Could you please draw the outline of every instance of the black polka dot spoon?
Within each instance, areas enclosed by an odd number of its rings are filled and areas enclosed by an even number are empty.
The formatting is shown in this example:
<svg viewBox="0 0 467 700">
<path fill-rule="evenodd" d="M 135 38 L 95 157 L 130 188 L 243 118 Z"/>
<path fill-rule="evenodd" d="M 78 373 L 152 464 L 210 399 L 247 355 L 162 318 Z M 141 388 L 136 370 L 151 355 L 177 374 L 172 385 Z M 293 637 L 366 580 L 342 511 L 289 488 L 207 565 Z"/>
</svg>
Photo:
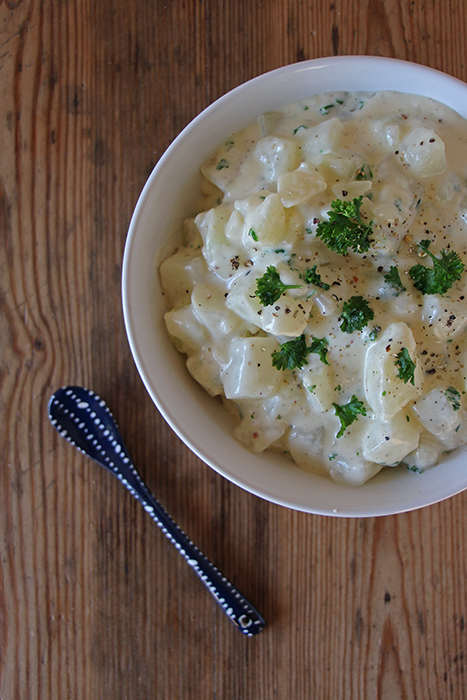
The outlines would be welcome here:
<svg viewBox="0 0 467 700">
<path fill-rule="evenodd" d="M 84 453 L 112 472 L 140 502 L 145 509 L 198 575 L 229 618 L 244 635 L 253 637 L 265 627 L 264 619 L 241 594 L 202 553 L 172 519 L 152 494 L 141 478 L 129 456 L 114 418 L 103 400 L 93 392 L 81 387 L 69 386 L 60 389 L 54 393 L 49 402 L 49 418 L 60 434 Z"/>
</svg>

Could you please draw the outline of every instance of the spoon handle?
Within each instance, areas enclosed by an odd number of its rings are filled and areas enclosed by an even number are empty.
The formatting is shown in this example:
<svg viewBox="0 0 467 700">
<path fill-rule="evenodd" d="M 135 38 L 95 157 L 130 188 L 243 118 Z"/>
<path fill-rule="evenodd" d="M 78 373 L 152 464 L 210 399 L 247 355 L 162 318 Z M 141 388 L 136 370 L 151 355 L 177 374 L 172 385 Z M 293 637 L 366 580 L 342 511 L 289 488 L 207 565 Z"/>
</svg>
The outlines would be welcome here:
<svg viewBox="0 0 467 700">
<path fill-rule="evenodd" d="M 113 473 L 142 505 L 146 511 L 198 575 L 225 613 L 241 632 L 247 636 L 254 636 L 264 628 L 265 622 L 261 615 L 222 573 L 211 563 L 168 514 L 151 492 L 140 476 L 128 453 L 115 420 L 104 401 L 93 392 L 82 387 L 65 387 L 55 392 L 49 403 L 49 418 L 60 434 L 85 454 Z"/>
</svg>

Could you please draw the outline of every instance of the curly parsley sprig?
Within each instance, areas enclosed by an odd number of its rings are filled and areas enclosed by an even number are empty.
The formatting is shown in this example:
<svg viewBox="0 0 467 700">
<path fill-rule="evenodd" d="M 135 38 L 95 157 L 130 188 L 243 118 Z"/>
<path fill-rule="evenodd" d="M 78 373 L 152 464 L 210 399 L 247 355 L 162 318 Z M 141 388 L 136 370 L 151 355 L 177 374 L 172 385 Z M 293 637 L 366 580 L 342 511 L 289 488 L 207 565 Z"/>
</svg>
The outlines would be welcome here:
<svg viewBox="0 0 467 700">
<path fill-rule="evenodd" d="M 311 339 L 311 345 L 307 346 L 305 334 L 294 339 L 281 344 L 279 350 L 272 353 L 272 365 L 279 370 L 287 370 L 300 369 L 309 362 L 307 358 L 309 353 L 316 353 L 324 364 L 329 364 L 327 359 L 328 343 L 326 338 L 321 339 L 313 337 Z"/>
<path fill-rule="evenodd" d="M 294 339 L 281 344 L 279 350 L 272 353 L 272 363 L 275 368 L 279 370 L 292 370 L 296 368 L 300 369 L 306 364 L 308 364 L 307 356 L 311 349 L 307 346 L 305 334 L 302 335 Z"/>
<path fill-rule="evenodd" d="M 358 253 L 363 253 L 369 250 L 372 240 L 370 236 L 372 232 L 372 222 L 368 223 L 364 221 L 360 212 L 363 196 L 347 201 L 338 199 L 331 202 L 331 211 L 327 212 L 329 220 L 320 222 L 317 227 L 316 234 L 330 249 L 345 256 L 349 248 Z"/>
<path fill-rule="evenodd" d="M 347 404 L 341 405 L 334 403 L 332 404 L 335 411 L 335 415 L 339 418 L 341 426 L 339 431 L 336 437 L 338 438 L 342 437 L 345 431 L 358 417 L 360 415 L 366 416 L 367 414 L 363 401 L 359 400 L 356 395 L 352 395 L 351 399 Z"/>
<path fill-rule="evenodd" d="M 422 240 L 419 244 L 420 248 L 433 260 L 433 267 L 429 268 L 419 264 L 412 267 L 409 272 L 416 288 L 424 294 L 438 294 L 443 295 L 451 288 L 455 281 L 459 280 L 465 268 L 465 266 L 459 255 L 454 251 L 447 251 L 443 248 L 439 258 L 429 251 L 431 240 Z"/>
<path fill-rule="evenodd" d="M 282 295 L 287 289 L 296 289 L 301 287 L 301 285 L 287 285 L 282 282 L 280 276 L 275 267 L 271 265 L 267 269 L 264 275 L 257 280 L 257 286 L 255 294 L 264 306 L 269 306 L 274 304 Z"/>
<path fill-rule="evenodd" d="M 369 304 L 368 301 L 361 296 L 352 296 L 348 301 L 344 302 L 342 311 L 340 316 L 341 320 L 340 329 L 344 332 L 351 333 L 357 330 L 362 330 L 374 317 L 374 313 Z"/>
</svg>

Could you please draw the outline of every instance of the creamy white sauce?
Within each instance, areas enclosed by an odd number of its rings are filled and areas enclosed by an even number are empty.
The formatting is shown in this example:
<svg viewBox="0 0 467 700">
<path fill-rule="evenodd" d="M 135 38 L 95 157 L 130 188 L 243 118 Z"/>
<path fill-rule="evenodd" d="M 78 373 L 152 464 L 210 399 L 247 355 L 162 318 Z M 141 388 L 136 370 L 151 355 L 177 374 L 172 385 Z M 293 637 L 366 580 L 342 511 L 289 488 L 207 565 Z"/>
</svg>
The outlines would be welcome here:
<svg viewBox="0 0 467 700">
<path fill-rule="evenodd" d="M 330 473 L 333 478 L 360 485 L 383 467 L 403 463 L 417 471 L 438 463 L 441 454 L 467 442 L 467 416 L 463 408 L 466 379 L 467 272 L 444 294 L 424 294 L 416 289 L 409 271 L 416 265 L 433 266 L 430 258 L 418 243 L 430 239 L 429 252 L 440 258 L 442 250 L 454 251 L 467 263 L 467 121 L 445 106 L 428 98 L 392 92 L 374 93 L 330 93 L 309 98 L 264 116 L 222 145 L 202 168 L 205 180 L 199 216 L 185 223 L 183 246 L 161 264 L 160 273 L 169 311 L 164 315 L 169 333 L 180 351 L 186 354 L 188 370 L 211 395 L 222 397 L 235 422 L 234 435 L 248 450 L 261 451 L 269 448 L 289 453 L 300 467 Z M 342 255 L 329 249 L 316 233 L 320 223 L 328 220 L 333 200 L 349 201 L 362 196 L 361 213 L 366 223 L 372 223 L 371 246 L 367 252 Z M 308 352 L 303 368 L 281 370 L 273 366 L 271 355 L 284 343 L 304 334 L 308 347 L 314 338 L 327 340 L 327 365 L 316 352 Z M 363 329 L 348 333 L 341 331 L 343 304 L 355 295 L 366 299 L 375 315 Z M 256 293 L 258 281 L 272 265 L 285 285 L 293 285 L 273 305 L 265 306 Z M 335 407 L 347 405 L 355 395 L 365 410 L 343 431 Z M 415 367 L 410 380 L 402 380 L 397 357 L 405 350 Z M 314 266 L 329 290 L 304 282 L 304 272 Z M 395 266 L 405 290 L 397 290 L 383 278 Z"/>
</svg>

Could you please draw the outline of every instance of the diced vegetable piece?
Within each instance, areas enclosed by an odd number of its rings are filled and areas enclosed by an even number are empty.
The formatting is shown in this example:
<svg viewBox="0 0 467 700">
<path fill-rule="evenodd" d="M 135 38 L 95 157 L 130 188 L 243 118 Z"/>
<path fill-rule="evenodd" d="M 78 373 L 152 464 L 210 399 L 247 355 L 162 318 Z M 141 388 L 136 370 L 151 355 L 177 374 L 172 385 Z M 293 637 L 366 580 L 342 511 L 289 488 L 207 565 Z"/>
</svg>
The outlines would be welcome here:
<svg viewBox="0 0 467 700">
<path fill-rule="evenodd" d="M 286 429 L 286 422 L 279 420 L 271 421 L 268 415 L 267 404 L 262 402 L 257 404 L 249 402 L 249 410 L 243 414 L 241 421 L 233 428 L 233 435 L 235 439 L 248 449 L 254 452 L 262 452 L 283 436 Z M 242 408 L 240 400 L 238 408 Z"/>
<path fill-rule="evenodd" d="M 263 199 L 253 197 L 235 202 L 235 207 L 242 215 L 244 219 L 244 224 L 242 238 L 242 243 L 245 248 L 252 248 L 278 246 L 287 242 L 286 222 L 284 209 L 279 194 L 270 194 Z"/>
<path fill-rule="evenodd" d="M 446 449 L 453 449 L 467 442 L 467 427 L 466 414 L 462 408 L 457 408 L 445 391 L 438 389 L 434 389 L 416 401 L 414 403 L 414 409 L 420 422 L 425 429 L 439 440 Z"/>
<path fill-rule="evenodd" d="M 330 475 L 335 481 L 354 486 L 361 486 L 371 478 L 377 474 L 382 469 L 382 465 L 366 460 L 361 456 L 357 456 L 356 453 L 341 456 L 339 453 L 330 463 Z"/>
<path fill-rule="evenodd" d="M 323 464 L 322 455 L 325 433 L 324 426 L 317 426 L 319 427 L 306 430 L 298 429 L 294 428 L 290 430 L 288 437 L 288 446 L 291 453 L 292 457 L 299 467 L 314 473 L 327 473 L 327 470 Z"/>
<path fill-rule="evenodd" d="M 420 427 L 416 419 L 408 420 L 405 411 L 401 411 L 385 422 L 379 419 L 373 420 L 363 441 L 363 452 L 366 459 L 383 465 L 394 466 L 404 459 L 406 455 L 416 449 L 419 443 Z"/>
<path fill-rule="evenodd" d="M 408 468 L 414 471 L 421 471 L 432 466 L 437 463 L 442 450 L 442 447 L 439 442 L 432 437 L 429 433 L 423 431 L 421 435 L 418 447 L 412 452 L 405 456 L 404 461 Z"/>
<path fill-rule="evenodd" d="M 244 334 L 248 331 L 252 331 L 256 330 L 252 324 L 246 324 L 238 315 L 234 313 L 227 307 L 225 299 L 225 293 L 212 285 L 206 284 L 197 284 L 194 289 L 191 297 L 192 302 L 193 312 L 198 321 L 208 329 L 213 338 Z"/>
<path fill-rule="evenodd" d="M 385 147 L 389 144 L 390 146 L 394 146 L 398 144 L 400 140 L 401 124 L 401 117 L 384 117 L 374 122 L 373 129 L 376 135 L 382 140 Z"/>
<path fill-rule="evenodd" d="M 360 157 L 352 152 L 340 149 L 323 155 L 320 165 L 320 171 L 329 183 L 347 181 L 353 177 L 358 168 L 362 166 L 362 161 Z"/>
<path fill-rule="evenodd" d="M 280 176 L 278 180 L 278 190 L 283 206 L 287 208 L 300 204 L 314 197 L 327 188 L 327 183 L 318 171 L 307 163 L 301 163 L 297 170 Z"/>
<path fill-rule="evenodd" d="M 423 382 L 423 374 L 421 366 L 416 354 L 416 344 L 410 329 L 404 322 L 396 322 L 391 324 L 380 336 L 378 340 L 370 345 L 365 357 L 364 382 L 366 398 L 368 403 L 379 418 L 384 421 L 392 417 L 408 403 L 421 394 Z M 413 380 L 406 381 L 400 376 L 401 370 L 399 354 L 405 349 L 414 365 Z"/>
<path fill-rule="evenodd" d="M 429 323 L 436 337 L 441 340 L 458 337 L 467 328 L 467 301 L 463 300 L 454 300 L 450 299 L 449 304 L 440 296 L 436 294 L 432 295 L 424 295 L 423 302 L 422 318 Z"/>
<path fill-rule="evenodd" d="M 336 398 L 334 372 L 331 366 L 323 364 L 317 357 L 309 357 L 309 364 L 297 373 L 304 388 L 306 397 L 312 408 L 325 412 L 330 409 L 333 402 Z"/>
<path fill-rule="evenodd" d="M 346 201 L 350 201 L 361 196 L 366 194 L 372 190 L 372 184 L 371 180 L 356 180 L 348 182 L 340 183 L 333 186 L 332 190 L 336 198 Z"/>
<path fill-rule="evenodd" d="M 446 160 L 444 143 L 438 135 L 433 131 L 424 127 L 418 127 L 410 132 L 402 141 L 402 145 L 407 164 L 421 177 L 431 177 L 442 173 L 446 167 Z"/>
<path fill-rule="evenodd" d="M 281 176 L 296 169 L 300 161 L 297 144 L 293 140 L 269 136 L 261 139 L 255 148 L 254 153 L 256 159 L 261 163 L 264 180 L 270 183 L 276 183 Z"/>
<path fill-rule="evenodd" d="M 295 133 L 301 142 L 301 147 L 305 160 L 316 164 L 320 163 L 324 155 L 333 151 L 338 147 L 342 129 L 342 122 L 337 118 L 332 118 L 322 122 L 314 127 L 306 129 L 301 129 Z"/>
<path fill-rule="evenodd" d="M 226 140 L 211 158 L 201 167 L 202 173 L 207 180 L 212 183 L 224 193 L 226 199 L 230 201 L 254 192 L 262 187 L 261 164 L 250 149 L 252 142 L 257 142 L 261 137 L 261 124 L 257 121 L 244 130 L 242 134 Z"/>
<path fill-rule="evenodd" d="M 199 322 L 194 315 L 192 304 L 169 311 L 164 315 L 164 318 L 168 332 L 181 352 L 188 353 L 199 350 L 207 342 L 209 335 L 206 330 Z"/>
<path fill-rule="evenodd" d="M 202 250 L 203 255 L 210 270 L 220 278 L 226 280 L 236 276 L 238 268 L 232 264 L 233 260 L 238 259 L 241 253 L 240 246 L 232 243 L 232 235 L 228 240 L 226 236 L 226 229 L 229 225 L 229 221 L 233 213 L 232 207 L 228 206 L 221 206 L 199 214 L 195 219 L 195 223 L 200 233 L 204 243 Z"/>
<path fill-rule="evenodd" d="M 258 271 L 250 270 L 249 274 L 244 274 L 235 280 L 227 297 L 226 303 L 228 307 L 246 321 L 254 324 L 263 330 L 272 334 L 296 337 L 300 336 L 306 327 L 313 302 L 311 298 L 299 297 L 292 296 L 291 292 L 287 291 L 272 306 L 264 306 L 256 295 L 257 283 L 257 275 L 261 276 Z"/>
<path fill-rule="evenodd" d="M 239 338 L 232 341 L 229 347 L 229 361 L 222 374 L 222 381 L 226 398 L 237 399 L 267 397 L 277 390 L 281 378 L 279 373 L 272 365 L 271 356 L 274 351 L 278 349 L 278 342 L 273 338 Z"/>
<path fill-rule="evenodd" d="M 187 359 L 187 367 L 190 373 L 197 382 L 212 396 L 216 396 L 221 394 L 223 389 L 221 378 L 221 367 L 219 363 L 210 348 L 202 348 L 199 353 L 194 354 Z"/>
<path fill-rule="evenodd" d="M 206 264 L 199 249 L 188 247 L 181 249 L 174 254 L 163 261 L 160 266 L 161 282 L 168 309 L 179 308 L 188 304 L 195 282 L 202 279 L 206 276 Z"/>
<path fill-rule="evenodd" d="M 331 476 L 337 481 L 346 483 L 354 486 L 358 486 L 364 483 L 381 470 L 382 466 L 366 459 L 363 454 L 362 446 L 362 439 L 368 429 L 368 423 L 371 419 L 361 415 L 347 430 L 345 439 L 335 439 L 329 447 L 329 468 Z"/>
<path fill-rule="evenodd" d="M 373 248 L 378 252 L 387 255 L 394 255 L 399 248 L 402 240 L 408 231 L 416 210 L 416 199 L 411 182 L 400 177 L 398 182 L 385 182 L 380 191 L 376 191 L 371 214 L 374 220 L 373 232 L 374 236 Z"/>
</svg>

